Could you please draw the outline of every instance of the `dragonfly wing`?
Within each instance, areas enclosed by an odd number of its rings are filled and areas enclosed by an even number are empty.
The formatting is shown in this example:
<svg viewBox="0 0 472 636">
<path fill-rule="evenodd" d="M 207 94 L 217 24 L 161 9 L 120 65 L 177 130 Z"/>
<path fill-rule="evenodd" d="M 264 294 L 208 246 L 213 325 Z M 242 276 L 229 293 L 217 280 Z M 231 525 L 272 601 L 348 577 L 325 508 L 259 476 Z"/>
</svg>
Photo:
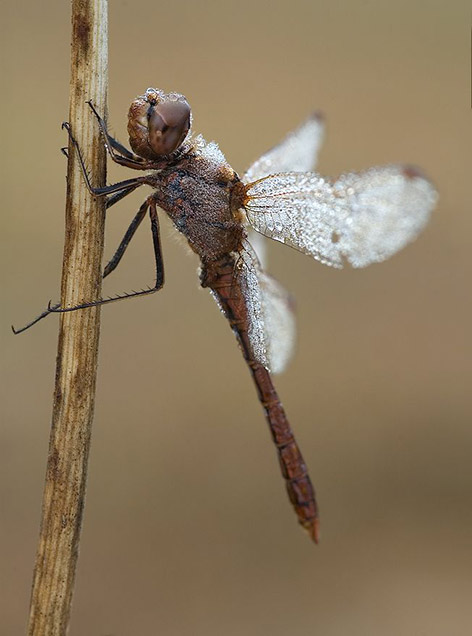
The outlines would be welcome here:
<svg viewBox="0 0 472 636">
<path fill-rule="evenodd" d="M 316 164 L 319 150 L 323 140 L 324 126 L 322 116 L 318 113 L 314 113 L 295 130 L 288 134 L 282 141 L 260 157 L 257 161 L 252 164 L 242 179 L 246 183 L 252 182 L 271 174 L 285 172 L 301 172 L 314 171 Z M 265 241 L 255 232 L 249 231 L 249 240 L 256 252 L 262 267 L 266 267 L 266 248 Z"/>
<path fill-rule="evenodd" d="M 266 339 L 270 369 L 274 375 L 283 372 L 293 355 L 296 339 L 296 325 L 293 298 L 281 284 L 271 276 L 262 271 L 259 276 L 259 282 L 261 287 L 264 316 L 265 321 Z"/>
<path fill-rule="evenodd" d="M 270 174 L 282 172 L 305 172 L 315 170 L 318 152 L 323 139 L 324 124 L 320 113 L 315 113 L 295 130 L 287 135 L 280 143 L 264 154 L 252 164 L 244 176 L 242 180 L 246 183 L 255 181 Z"/>
<path fill-rule="evenodd" d="M 341 268 L 345 259 L 354 267 L 362 267 L 385 260 L 415 238 L 425 225 L 437 199 L 437 195 L 431 183 L 415 169 L 401 165 L 373 168 L 362 173 L 353 173 L 342 175 L 336 180 L 328 180 L 314 173 L 289 173 L 272 175 L 246 186 L 247 199 L 244 204 L 249 222 L 254 229 L 268 237 L 286 244 L 315 258 L 325 264 Z"/>
<path fill-rule="evenodd" d="M 262 364 L 273 373 L 281 373 L 290 359 L 293 351 L 295 339 L 295 322 L 293 306 L 293 302 L 289 294 L 275 279 L 264 272 L 261 268 L 256 255 L 250 244 L 246 241 L 244 247 L 237 260 L 234 275 L 243 295 L 247 309 L 247 329 L 251 352 L 254 359 Z"/>
<path fill-rule="evenodd" d="M 256 255 L 259 262 L 260 266 L 263 270 L 267 267 L 267 245 L 268 241 L 263 235 L 256 231 L 248 227 L 248 241 L 252 247 Z"/>
</svg>

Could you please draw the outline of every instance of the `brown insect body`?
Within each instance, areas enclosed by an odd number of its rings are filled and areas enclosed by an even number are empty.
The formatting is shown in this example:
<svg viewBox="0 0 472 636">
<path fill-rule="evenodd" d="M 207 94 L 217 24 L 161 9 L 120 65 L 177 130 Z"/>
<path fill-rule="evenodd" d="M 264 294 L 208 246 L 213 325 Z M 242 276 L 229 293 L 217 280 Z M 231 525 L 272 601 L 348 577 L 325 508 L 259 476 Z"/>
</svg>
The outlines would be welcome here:
<svg viewBox="0 0 472 636">
<path fill-rule="evenodd" d="M 128 115 L 128 130 L 131 148 L 141 157 L 148 160 L 148 166 L 153 167 L 157 161 L 159 169 L 147 176 L 146 183 L 155 189 L 154 200 L 169 215 L 178 231 L 185 235 L 191 247 L 203 261 L 211 261 L 240 248 L 242 239 L 246 234 L 237 210 L 241 207 L 241 201 L 232 196 L 232 191 L 239 178 L 215 143 L 208 144 L 199 136 L 193 140 L 187 139 L 191 123 L 191 112 L 187 102 L 182 95 L 174 93 L 166 94 L 156 89 L 148 89 L 144 95 L 137 98 L 131 104 Z"/>
<path fill-rule="evenodd" d="M 234 272 L 237 265 L 238 257 L 237 253 L 232 253 L 210 265 L 210 269 L 202 271 L 202 286 L 210 287 L 219 305 L 229 322 L 238 340 L 244 357 L 251 371 L 256 387 L 259 399 L 264 409 L 266 417 L 277 452 L 282 475 L 285 481 L 288 494 L 297 516 L 299 522 L 315 542 L 319 542 L 319 528 L 318 509 L 312 484 L 303 457 L 296 441 L 285 412 L 272 381 L 269 371 L 259 362 L 254 359 L 248 332 L 249 323 L 248 306 L 240 285 L 236 284 Z"/>
<path fill-rule="evenodd" d="M 227 165 L 217 166 L 204 156 L 199 155 L 192 149 L 186 154 L 172 167 L 164 169 L 149 176 L 149 184 L 155 188 L 156 203 L 168 214 L 175 226 L 187 239 L 190 246 L 204 262 L 215 260 L 230 252 L 236 251 L 240 248 L 242 239 L 247 235 L 240 219 L 240 215 L 231 207 L 232 191 L 239 179 L 234 171 Z"/>
<path fill-rule="evenodd" d="M 313 171 L 323 132 L 322 120 L 316 113 L 278 144 L 252 164 L 241 181 L 214 142 L 208 143 L 200 136 L 191 137 L 191 110 L 184 96 L 151 88 L 132 102 L 128 116 L 128 133 L 134 154 L 109 135 L 105 123 L 92 105 L 111 158 L 120 165 L 148 173 L 144 176 L 130 179 L 102 188 L 93 188 L 69 124 L 65 124 L 90 191 L 95 196 L 107 196 L 107 209 L 142 185 L 149 185 L 154 189 L 138 210 L 114 255 L 105 268 L 104 278 L 116 268 L 141 222 L 149 211 L 156 270 L 156 282 L 152 288 L 65 308 L 55 304 L 15 334 L 25 330 L 52 312 L 71 311 L 157 291 L 164 285 L 157 206 L 164 210 L 201 260 L 200 280 L 203 287 L 209 288 L 236 336 L 251 372 L 270 428 L 289 496 L 299 521 L 316 543 L 319 538 L 318 511 L 313 488 L 302 456 L 268 371 L 281 372 L 291 357 L 295 333 L 291 297 L 276 280 L 265 273 L 249 241 L 245 226 L 247 222 L 260 234 L 288 245 L 328 265 L 341 268 L 345 263 L 360 267 L 385 260 L 417 236 L 426 223 L 437 198 L 434 188 L 419 170 L 404 165 L 376 167 L 364 172 L 341 175 L 336 179 L 325 179 Z M 251 244 L 258 236 L 253 233 L 250 238 Z"/>
<path fill-rule="evenodd" d="M 267 369 L 254 358 L 248 334 L 250 321 L 247 303 L 236 274 L 241 251 L 247 236 L 240 210 L 246 199 L 246 189 L 215 143 L 207 144 L 200 136 L 179 146 L 177 153 L 168 157 L 167 165 L 147 176 L 146 183 L 155 189 L 153 199 L 170 217 L 178 231 L 186 237 L 190 246 L 200 257 L 202 266 L 200 276 L 202 287 L 209 287 L 235 333 L 256 385 L 277 450 L 282 473 L 286 483 L 288 493 L 300 523 L 317 543 L 319 536 L 318 512 L 313 488 L 303 459 Z M 155 109 L 160 107 L 154 94 L 149 92 L 134 101 L 130 107 L 128 129 L 132 148 L 145 158 L 152 156 L 150 139 L 154 134 Z M 181 111 L 181 96 L 173 96 Z M 165 105 L 169 104 L 167 96 L 162 95 Z M 154 160 L 162 159 L 154 152 Z M 186 129 L 186 124 L 182 120 L 181 125 Z"/>
</svg>

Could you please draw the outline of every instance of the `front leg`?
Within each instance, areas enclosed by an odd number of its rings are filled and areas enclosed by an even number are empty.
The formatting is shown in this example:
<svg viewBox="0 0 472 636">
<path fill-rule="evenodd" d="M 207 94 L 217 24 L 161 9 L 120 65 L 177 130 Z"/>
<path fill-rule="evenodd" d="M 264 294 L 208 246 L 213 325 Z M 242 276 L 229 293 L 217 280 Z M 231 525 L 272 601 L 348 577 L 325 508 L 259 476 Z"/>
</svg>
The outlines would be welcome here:
<svg viewBox="0 0 472 636">
<path fill-rule="evenodd" d="M 70 141 L 74 147 L 78 157 L 79 163 L 85 182 L 90 193 L 94 196 L 103 196 L 121 191 L 127 191 L 117 200 L 119 200 L 141 185 L 148 183 L 148 177 L 140 177 L 126 180 L 107 186 L 99 188 L 95 188 L 91 185 L 84 161 L 78 144 L 72 133 L 70 124 L 67 122 L 63 122 L 62 127 L 66 129 L 68 133 Z"/>
<path fill-rule="evenodd" d="M 148 169 L 148 161 L 134 154 L 109 134 L 105 122 L 99 114 L 90 100 L 87 103 L 96 117 L 99 126 L 104 138 L 106 148 L 112 160 L 120 165 L 139 170 L 144 170 Z M 119 152 L 119 155 L 116 154 L 115 150 Z"/>
</svg>

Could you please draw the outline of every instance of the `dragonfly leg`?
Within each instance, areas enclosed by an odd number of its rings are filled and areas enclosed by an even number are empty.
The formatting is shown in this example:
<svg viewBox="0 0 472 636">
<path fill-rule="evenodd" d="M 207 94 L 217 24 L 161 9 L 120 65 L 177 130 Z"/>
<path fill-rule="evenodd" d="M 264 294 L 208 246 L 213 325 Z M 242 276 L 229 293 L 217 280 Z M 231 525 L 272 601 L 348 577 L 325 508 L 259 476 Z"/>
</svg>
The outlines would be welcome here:
<svg viewBox="0 0 472 636">
<path fill-rule="evenodd" d="M 106 204 L 107 209 L 115 204 L 136 189 L 140 184 L 136 185 L 133 185 L 118 191 L 107 199 Z M 47 309 L 29 323 L 20 329 L 16 329 L 12 326 L 12 330 L 15 335 L 23 332 L 28 329 L 60 307 L 60 302 L 51 307 L 51 309 Z M 123 253 L 118 257 L 117 256 L 118 252 L 121 247 L 121 244 L 114 256 L 108 264 L 105 269 L 103 277 L 107 276 L 112 271 L 116 268 L 128 244 L 132 237 L 131 235 L 123 249 Z M 140 213 L 139 211 L 129 228 L 127 234 Z M 66 149 L 62 148 L 61 151 L 67 156 Z M 142 218 L 143 218 L 146 210 L 143 211 Z M 137 229 L 139 222 L 133 232 Z M 111 267 L 112 261 L 114 266 Z"/>
<path fill-rule="evenodd" d="M 94 188 L 91 184 L 79 146 L 75 138 L 72 133 L 70 125 L 68 122 L 64 122 L 61 126 L 68 131 L 69 138 L 76 151 L 80 166 L 85 182 L 90 193 L 95 196 L 103 196 L 117 192 L 120 190 L 128 189 L 131 191 L 147 182 L 147 177 L 140 177 L 126 180 L 107 186 L 98 188 Z"/>
<path fill-rule="evenodd" d="M 106 202 L 106 209 L 110 208 L 123 198 L 135 190 L 139 185 L 133 185 L 135 186 L 130 186 L 119 191 L 109 197 Z M 67 159 L 69 156 L 67 147 L 63 147 L 60 149 Z"/>
<path fill-rule="evenodd" d="M 111 136 L 108 132 L 106 124 L 93 105 L 92 101 L 88 101 L 87 103 L 96 117 L 99 126 L 104 138 L 105 145 L 110 156 L 113 161 L 121 165 L 140 170 L 147 169 L 148 162 L 139 156 L 134 154 L 123 145 Z M 119 155 L 115 152 L 121 153 Z"/>
<path fill-rule="evenodd" d="M 156 280 L 154 286 L 137 291 L 117 295 L 107 298 L 100 298 L 94 301 L 79 304 L 72 307 L 63 308 L 56 305 L 52 306 L 48 304 L 48 311 L 51 313 L 64 313 L 90 307 L 98 306 L 138 296 L 142 296 L 152 294 L 161 289 L 164 283 L 164 270 L 160 244 L 160 239 L 159 226 L 155 202 L 152 195 L 142 204 L 138 212 L 135 216 L 114 256 L 105 268 L 104 277 L 109 275 L 117 266 L 121 259 L 131 239 L 134 235 L 148 208 L 150 209 L 151 227 L 156 270 Z"/>
<path fill-rule="evenodd" d="M 136 214 L 129 226 L 123 238 L 113 256 L 107 264 L 104 270 L 103 278 L 107 277 L 118 265 L 135 233 L 143 219 L 149 206 L 148 201 L 145 201 Z"/>
<path fill-rule="evenodd" d="M 157 207 L 155 199 L 151 196 L 150 201 L 149 212 L 151 224 L 151 229 L 153 244 L 154 255 L 155 259 L 156 277 L 155 289 L 157 290 L 162 288 L 164 284 L 164 270 L 160 239 L 159 223 L 157 213 Z"/>
<path fill-rule="evenodd" d="M 17 329 L 12 325 L 11 328 L 14 334 L 17 335 L 25 331 L 50 314 L 52 310 L 60 307 L 60 303 L 56 303 L 58 304 L 53 305 L 50 310 L 49 308 L 44 311 L 38 316 L 27 324 L 21 328 Z"/>
<path fill-rule="evenodd" d="M 123 189 L 108 197 L 106 201 L 106 209 L 108 209 L 117 203 L 125 197 L 136 189 L 139 185 L 133 185 Z"/>
<path fill-rule="evenodd" d="M 156 270 L 156 282 L 154 288 L 160 289 L 164 283 L 164 277 L 163 262 L 161 250 L 159 227 L 157 213 L 157 208 L 154 198 L 146 201 L 140 208 L 130 224 L 122 240 L 115 253 L 106 266 L 104 270 L 103 278 L 107 277 L 118 265 L 135 233 L 142 221 L 149 206 L 151 229 L 152 236 Z"/>
<path fill-rule="evenodd" d="M 164 269 L 160 241 L 160 235 L 156 204 L 153 198 L 149 197 L 141 206 L 131 223 L 113 257 L 106 266 L 103 274 L 103 278 L 109 275 L 117 267 L 137 229 L 142 221 L 148 209 L 149 209 L 151 223 L 151 230 L 155 263 L 156 278 L 154 286 L 141 290 L 115 296 L 108 298 L 103 298 L 87 303 L 83 303 L 73 307 L 67 308 L 61 308 L 59 303 L 52 305 L 49 303 L 48 308 L 33 320 L 22 328 L 18 329 L 12 326 L 12 330 L 14 334 L 19 334 L 28 329 L 44 318 L 52 313 L 62 313 L 84 308 L 91 307 L 118 301 L 123 299 L 152 294 L 161 289 L 164 283 Z M 126 192 L 123 196 L 130 192 Z"/>
</svg>

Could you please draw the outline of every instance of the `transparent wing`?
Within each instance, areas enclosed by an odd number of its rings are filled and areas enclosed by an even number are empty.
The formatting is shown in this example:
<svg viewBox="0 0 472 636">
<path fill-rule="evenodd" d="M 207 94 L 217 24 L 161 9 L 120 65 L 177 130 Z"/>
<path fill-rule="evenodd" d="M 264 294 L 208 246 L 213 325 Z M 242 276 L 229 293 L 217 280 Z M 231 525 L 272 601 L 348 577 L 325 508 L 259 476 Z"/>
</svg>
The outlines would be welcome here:
<svg viewBox="0 0 472 636">
<path fill-rule="evenodd" d="M 283 371 L 290 359 L 293 352 L 295 340 L 295 319 L 292 299 L 286 290 L 273 278 L 264 272 L 260 267 L 257 257 L 250 244 L 246 240 L 245 248 L 238 258 L 235 275 L 245 299 L 248 315 L 248 335 L 254 359 L 262 364 L 273 373 L 279 373 Z"/>
<path fill-rule="evenodd" d="M 295 348 L 296 336 L 296 324 L 293 298 L 287 291 L 276 279 L 264 272 L 260 272 L 259 278 L 262 294 L 262 300 L 265 322 L 266 338 L 270 370 L 275 374 L 281 373 L 285 369 L 292 357 Z"/>
<path fill-rule="evenodd" d="M 425 225 L 437 199 L 437 195 L 431 183 L 414 168 L 403 166 L 386 166 L 371 169 L 361 173 L 352 173 L 343 175 L 333 182 L 313 173 L 291 173 L 271 175 L 246 186 L 247 199 L 244 204 L 249 222 L 254 229 L 266 236 L 281 242 L 312 256 L 321 262 L 341 269 L 344 258 L 354 267 L 362 267 L 385 260 L 415 238 Z"/>
<path fill-rule="evenodd" d="M 263 235 L 252 229 L 248 227 L 248 240 L 253 249 L 257 256 L 260 266 L 264 271 L 267 267 L 267 245 L 268 241 Z"/>
<path fill-rule="evenodd" d="M 302 172 L 313 171 L 316 165 L 319 149 L 323 140 L 324 130 L 324 124 L 321 114 L 315 112 L 295 130 L 288 134 L 280 143 L 264 154 L 255 162 L 250 167 L 242 179 L 246 183 L 252 182 L 271 174 L 283 172 Z M 249 240 L 255 251 L 263 268 L 266 268 L 266 242 L 255 232 L 249 231 Z"/>
<path fill-rule="evenodd" d="M 318 152 L 322 142 L 324 127 L 322 118 L 319 113 L 315 113 L 294 131 L 288 134 L 280 143 L 264 154 L 252 164 L 242 179 L 246 183 L 255 181 L 270 174 L 285 172 L 305 172 L 315 170 Z"/>
</svg>

